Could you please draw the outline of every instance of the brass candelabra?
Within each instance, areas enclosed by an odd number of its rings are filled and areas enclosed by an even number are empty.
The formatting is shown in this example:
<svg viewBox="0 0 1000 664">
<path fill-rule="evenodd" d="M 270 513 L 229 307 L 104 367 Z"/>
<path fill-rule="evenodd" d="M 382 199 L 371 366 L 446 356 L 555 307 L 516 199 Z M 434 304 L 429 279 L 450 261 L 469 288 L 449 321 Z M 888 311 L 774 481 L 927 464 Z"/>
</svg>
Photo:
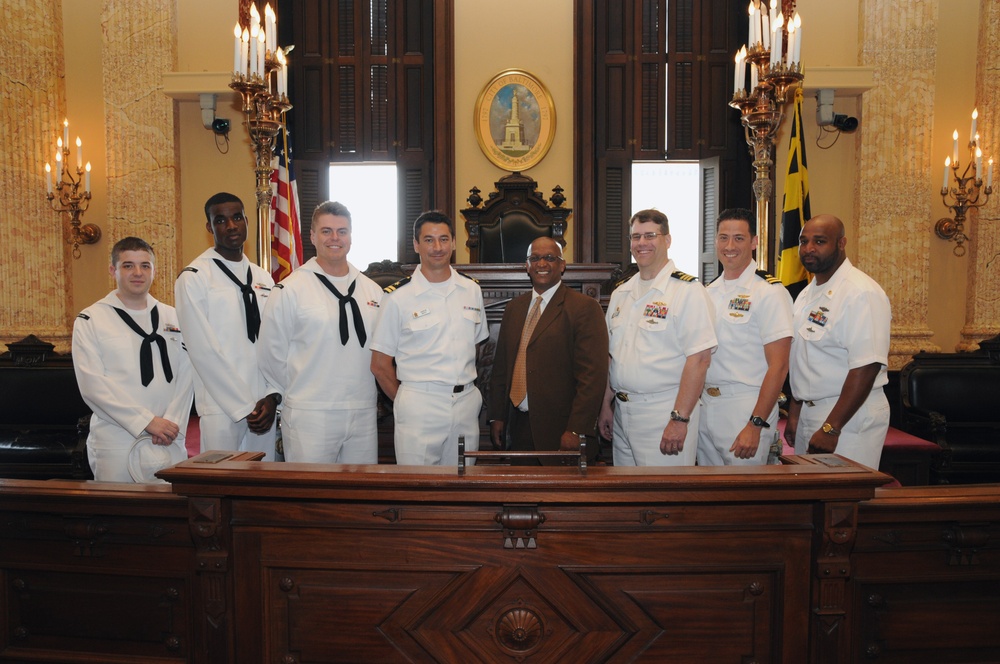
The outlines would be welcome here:
<svg viewBox="0 0 1000 664">
<path fill-rule="evenodd" d="M 57 157 L 57 173 L 55 185 L 52 184 L 50 164 L 46 164 L 47 189 L 46 197 L 55 212 L 60 213 L 60 217 L 69 221 L 67 243 L 72 244 L 72 256 L 77 259 L 81 257 L 80 245 L 94 244 L 101 239 L 101 229 L 93 223 L 82 223 L 82 217 L 89 207 L 91 199 L 90 184 L 90 162 L 83 168 L 78 162 L 75 179 L 69 168 L 61 167 L 68 164 L 70 152 L 68 140 L 64 143 L 60 139 Z M 78 150 L 80 143 L 77 138 Z"/>
<path fill-rule="evenodd" d="M 987 203 L 992 192 L 992 158 L 989 163 L 989 175 L 985 185 L 982 176 L 981 150 L 977 145 L 978 133 L 969 144 L 970 158 L 960 176 L 959 171 L 960 165 L 957 159 L 953 163 L 948 159 L 945 166 L 945 177 L 941 192 L 943 204 L 953 213 L 954 218 L 944 217 L 938 220 L 935 225 L 935 232 L 939 238 L 956 242 L 953 252 L 955 256 L 964 256 L 967 251 L 965 244 L 969 239 L 965 232 L 965 224 L 969 210 L 982 207 Z M 948 186 L 953 179 L 954 186 Z M 947 172 L 951 169 L 951 179 Z"/>
<path fill-rule="evenodd" d="M 768 270 L 771 251 L 768 227 L 768 210 L 773 192 L 771 170 L 774 163 L 771 156 L 774 147 L 776 134 L 784 118 L 784 106 L 791 98 L 789 94 L 800 84 L 804 77 L 800 63 L 794 62 L 772 61 L 770 50 L 758 42 L 747 50 L 745 60 L 754 68 L 756 84 L 749 93 L 742 89 L 737 89 L 729 105 L 741 112 L 741 121 L 744 127 L 746 141 L 754 157 L 753 165 L 755 174 L 753 189 L 757 205 L 756 214 L 759 241 L 757 253 L 758 267 Z"/>
<path fill-rule="evenodd" d="M 292 108 L 285 93 L 272 93 L 268 78 L 282 68 L 282 64 L 273 52 L 268 51 L 264 59 L 265 67 L 264 74 L 236 72 L 229 86 L 241 95 L 244 125 L 247 129 L 255 159 L 257 217 L 258 221 L 257 250 L 257 264 L 267 271 L 271 272 L 271 245 L 270 210 L 272 192 L 270 180 L 273 169 L 272 163 L 276 137 L 285 125 L 285 113 Z"/>
</svg>

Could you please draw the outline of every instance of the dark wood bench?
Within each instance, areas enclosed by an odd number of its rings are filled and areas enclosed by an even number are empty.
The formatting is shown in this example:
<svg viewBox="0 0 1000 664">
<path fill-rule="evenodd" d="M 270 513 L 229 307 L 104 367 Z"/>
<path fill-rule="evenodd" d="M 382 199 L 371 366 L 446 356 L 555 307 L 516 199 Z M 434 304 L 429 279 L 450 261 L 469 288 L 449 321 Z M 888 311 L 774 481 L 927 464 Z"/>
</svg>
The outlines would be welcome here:
<svg viewBox="0 0 1000 664">
<path fill-rule="evenodd" d="M 3 406 L 0 410 L 0 477 L 34 479 L 90 479 L 92 475 L 87 458 L 86 440 L 89 429 L 90 410 L 81 397 L 75 377 L 71 357 L 54 352 L 54 346 L 33 336 L 7 345 L 9 350 L 0 356 L 0 392 L 3 396 Z"/>
</svg>

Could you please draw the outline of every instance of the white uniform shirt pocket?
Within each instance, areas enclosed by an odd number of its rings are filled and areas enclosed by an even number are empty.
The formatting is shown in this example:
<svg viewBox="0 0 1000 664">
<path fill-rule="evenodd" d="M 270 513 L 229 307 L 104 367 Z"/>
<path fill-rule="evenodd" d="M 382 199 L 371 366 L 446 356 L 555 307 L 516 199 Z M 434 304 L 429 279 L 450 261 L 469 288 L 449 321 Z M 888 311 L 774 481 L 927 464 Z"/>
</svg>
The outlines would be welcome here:
<svg viewBox="0 0 1000 664">
<path fill-rule="evenodd" d="M 414 312 L 404 326 L 404 330 L 414 333 L 420 332 L 432 329 L 440 323 L 440 319 L 435 313 L 429 312 Z"/>
<path fill-rule="evenodd" d="M 824 337 L 827 328 L 814 322 L 807 322 L 801 325 L 798 331 L 799 336 L 808 341 L 818 341 Z"/>
</svg>

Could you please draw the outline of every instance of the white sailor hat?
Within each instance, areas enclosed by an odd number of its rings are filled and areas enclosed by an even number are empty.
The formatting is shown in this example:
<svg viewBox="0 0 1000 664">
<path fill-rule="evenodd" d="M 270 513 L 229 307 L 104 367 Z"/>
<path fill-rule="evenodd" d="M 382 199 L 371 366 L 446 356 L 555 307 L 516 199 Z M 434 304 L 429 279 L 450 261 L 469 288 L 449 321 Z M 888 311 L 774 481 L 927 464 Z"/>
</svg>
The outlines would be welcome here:
<svg viewBox="0 0 1000 664">
<path fill-rule="evenodd" d="M 159 445 L 154 444 L 150 435 L 145 433 L 136 439 L 131 448 L 128 458 L 128 471 L 134 482 L 139 483 L 165 483 L 165 481 L 156 477 L 154 473 L 171 466 L 175 463 L 170 454 L 169 446 Z"/>
</svg>

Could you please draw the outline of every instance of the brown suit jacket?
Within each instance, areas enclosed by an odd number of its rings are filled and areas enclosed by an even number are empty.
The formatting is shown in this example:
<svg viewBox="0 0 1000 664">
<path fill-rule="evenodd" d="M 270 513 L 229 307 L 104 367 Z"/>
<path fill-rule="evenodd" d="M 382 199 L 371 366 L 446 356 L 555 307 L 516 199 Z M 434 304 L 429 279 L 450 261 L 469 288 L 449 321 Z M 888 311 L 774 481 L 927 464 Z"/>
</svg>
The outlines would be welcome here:
<svg viewBox="0 0 1000 664">
<path fill-rule="evenodd" d="M 536 325 L 526 351 L 527 387 L 531 433 L 538 450 L 558 450 L 562 432 L 570 431 L 593 436 L 607 385 L 609 367 L 608 334 L 603 311 L 596 300 L 560 284 Z M 535 295 L 532 291 L 514 298 L 507 304 L 499 330 L 490 383 L 488 410 L 490 420 L 508 420 L 510 382 L 523 328 L 531 302 Z"/>
</svg>

